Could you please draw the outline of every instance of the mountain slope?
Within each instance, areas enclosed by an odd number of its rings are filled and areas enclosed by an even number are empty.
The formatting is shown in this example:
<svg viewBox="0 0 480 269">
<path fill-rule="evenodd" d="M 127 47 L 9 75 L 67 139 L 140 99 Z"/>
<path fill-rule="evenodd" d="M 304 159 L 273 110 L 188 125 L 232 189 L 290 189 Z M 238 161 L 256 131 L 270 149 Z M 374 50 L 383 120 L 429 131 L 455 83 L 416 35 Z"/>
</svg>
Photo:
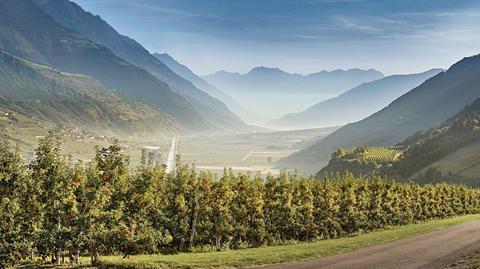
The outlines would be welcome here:
<svg viewBox="0 0 480 269">
<path fill-rule="evenodd" d="M 403 153 L 403 157 L 396 167 L 402 177 L 410 177 L 416 172 L 452 153 L 459 149 L 475 143 L 480 142 L 480 99 L 477 99 L 474 103 L 468 106 L 453 117 L 438 127 L 432 128 L 426 131 L 419 132 L 404 141 L 398 145 L 408 149 Z"/>
<path fill-rule="evenodd" d="M 438 180 L 442 178 L 442 172 L 449 171 L 445 174 L 447 180 L 465 180 L 465 174 L 460 175 L 464 179 L 456 177 L 464 168 L 473 169 L 471 161 L 463 157 L 473 152 L 478 152 L 478 143 L 480 143 L 480 98 L 473 103 L 440 125 L 429 129 L 420 131 L 391 148 L 382 150 L 366 147 L 357 148 L 351 153 L 340 150 L 333 155 L 329 165 L 320 171 L 319 176 L 328 173 L 343 173 L 347 170 L 356 174 L 370 175 L 374 173 L 384 175 L 393 176 L 399 179 L 411 179 L 426 182 L 434 179 Z M 455 171 L 447 167 L 438 166 L 440 160 L 448 158 L 452 161 L 452 157 L 457 157 L 457 164 L 465 163 L 462 168 Z M 390 158 L 384 153 L 398 152 Z M 479 165 L 478 154 L 473 166 Z"/>
<path fill-rule="evenodd" d="M 283 161 L 289 162 L 310 163 L 316 163 L 320 166 L 329 160 L 330 154 L 341 147 L 348 148 L 365 145 L 379 146 L 396 144 L 419 130 L 437 125 L 449 118 L 480 96 L 480 91 L 478 87 L 480 83 L 480 55 L 465 58 L 455 64 L 447 71 L 438 74 L 399 98 L 382 110 L 361 121 L 344 126 L 319 143 L 290 156 Z"/>
<path fill-rule="evenodd" d="M 155 134 L 170 135 L 179 131 L 172 118 L 166 114 L 161 113 L 139 102 L 130 100 L 113 91 L 107 89 L 96 81 L 86 76 L 64 73 L 52 68 L 33 63 L 19 58 L 0 50 L 0 108 L 6 109 L 31 116 L 58 125 L 85 127 L 90 130 L 106 133 L 121 134 Z"/>
<path fill-rule="evenodd" d="M 310 106 L 322 100 L 336 96 L 362 83 L 372 81 L 383 77 L 383 74 L 375 70 L 362 70 L 356 69 L 346 70 L 324 71 L 309 75 L 291 74 L 277 68 L 257 67 L 245 74 L 233 73 L 222 71 L 203 77 L 209 82 L 231 96 L 250 111 L 258 115 L 263 115 L 265 119 L 277 118 L 286 114 L 301 111 Z"/>
<path fill-rule="evenodd" d="M 480 154 L 480 142 L 478 142 L 459 149 L 424 168 L 413 176 L 415 178 L 419 178 L 427 174 L 429 170 L 433 169 L 442 173 L 443 177 L 458 182 L 470 182 L 474 179 L 475 184 L 468 183 L 471 185 L 480 185 L 480 161 L 478 157 Z"/>
<path fill-rule="evenodd" d="M 302 129 L 319 127 L 324 126 L 337 126 L 360 120 L 380 110 L 397 98 L 419 85 L 427 79 L 437 74 L 443 70 L 437 69 L 433 69 L 426 72 L 417 74 L 401 75 L 394 75 L 382 78 L 378 80 L 362 84 L 334 98 L 323 101 L 313 106 L 302 112 L 287 115 L 277 120 L 270 121 L 266 126 L 288 128 L 298 128 Z"/>
<path fill-rule="evenodd" d="M 173 58 L 169 55 L 165 53 L 161 54 L 157 53 L 152 54 L 173 71 L 182 77 L 188 80 L 194 84 L 198 88 L 207 93 L 211 96 L 223 102 L 231 110 L 237 115 L 238 115 L 243 119 L 247 121 L 255 121 L 256 116 L 249 112 L 230 96 L 217 89 L 216 87 L 210 84 L 202 78 L 196 74 L 186 66 L 178 62 Z"/>
<path fill-rule="evenodd" d="M 134 40 L 128 37 L 121 35 L 107 23 L 99 17 L 85 11 L 79 5 L 67 0 L 34 0 L 35 3 L 62 25 L 67 28 L 77 31 L 83 36 L 110 49 L 115 54 L 129 62 L 139 67 L 144 69 L 159 79 L 167 83 L 172 89 L 186 98 L 200 113 L 204 118 L 212 124 L 220 128 L 231 129 L 246 128 L 246 125 L 221 102 L 205 92 L 200 90 L 189 81 L 173 71 L 163 63 L 149 53 L 144 47 Z"/>
<path fill-rule="evenodd" d="M 168 113 L 184 126 L 193 131 L 202 131 L 211 130 L 212 126 L 203 119 L 187 100 L 170 90 L 169 86 L 143 70 L 119 58 L 108 49 L 82 37 L 77 33 L 61 26 L 54 20 L 29 0 L 1 0 L 0 5 L 0 48 L 25 59 L 54 67 L 66 72 L 88 75 L 102 82 L 106 87 L 119 90 L 128 96 L 141 100 L 161 111 Z"/>
</svg>

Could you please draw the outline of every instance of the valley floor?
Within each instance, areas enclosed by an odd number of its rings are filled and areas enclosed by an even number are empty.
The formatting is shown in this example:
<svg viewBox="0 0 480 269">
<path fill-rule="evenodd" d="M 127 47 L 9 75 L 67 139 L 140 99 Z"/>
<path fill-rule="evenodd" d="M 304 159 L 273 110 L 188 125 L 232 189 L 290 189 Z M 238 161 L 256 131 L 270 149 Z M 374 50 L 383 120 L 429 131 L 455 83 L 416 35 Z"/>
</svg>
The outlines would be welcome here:
<svg viewBox="0 0 480 269">
<path fill-rule="evenodd" d="M 266 269 L 315 268 L 349 269 L 362 268 L 415 268 L 436 269 L 445 267 L 480 249 L 480 215 L 466 216 L 411 225 L 344 238 L 299 244 L 220 252 L 196 253 L 185 253 L 174 255 L 147 255 L 133 256 L 128 259 L 124 259 L 120 256 L 101 257 L 101 261 L 104 265 L 119 268 L 230 268 L 249 267 L 270 264 L 274 265 L 262 267 Z"/>
<path fill-rule="evenodd" d="M 180 137 L 178 143 L 178 153 L 182 156 L 182 160 L 186 162 L 195 163 L 197 169 L 210 171 L 220 174 L 223 172 L 224 167 L 232 168 L 235 172 L 243 172 L 260 173 L 264 175 L 270 173 L 274 175 L 278 174 L 282 168 L 292 170 L 296 169 L 300 173 L 309 175 L 316 173 L 320 167 L 317 165 L 310 170 L 295 164 L 282 164 L 282 166 L 278 166 L 277 161 L 315 142 L 319 141 L 334 131 L 336 127 L 330 128 L 323 128 L 303 130 L 256 133 L 234 135 L 191 137 Z"/>
</svg>

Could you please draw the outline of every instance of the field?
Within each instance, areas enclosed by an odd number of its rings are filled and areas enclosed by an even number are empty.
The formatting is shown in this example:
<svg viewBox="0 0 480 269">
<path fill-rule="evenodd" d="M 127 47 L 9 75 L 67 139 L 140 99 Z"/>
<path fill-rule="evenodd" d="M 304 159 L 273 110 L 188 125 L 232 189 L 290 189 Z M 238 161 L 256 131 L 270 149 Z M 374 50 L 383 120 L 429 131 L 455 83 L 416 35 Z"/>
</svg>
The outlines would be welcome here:
<svg viewBox="0 0 480 269">
<path fill-rule="evenodd" d="M 230 167 L 237 171 L 261 172 L 263 174 L 270 173 L 275 174 L 279 172 L 280 167 L 276 167 L 275 162 L 284 157 L 300 149 L 311 142 L 322 139 L 334 130 L 333 128 L 324 128 L 322 129 L 316 129 L 293 131 L 259 133 L 238 135 L 220 136 L 196 137 L 185 137 L 179 139 L 178 152 L 181 154 L 184 161 L 196 164 L 197 169 L 204 170 L 212 170 L 217 172 L 221 171 L 225 167 Z"/>
<path fill-rule="evenodd" d="M 365 160 L 372 161 L 377 161 L 381 162 L 394 161 L 398 159 L 402 152 L 402 150 L 396 148 L 386 147 L 368 147 L 366 152 L 364 153 L 363 157 Z"/>
<path fill-rule="evenodd" d="M 301 261 L 328 255 L 347 252 L 370 246 L 378 245 L 393 241 L 411 237 L 442 229 L 470 221 L 480 219 L 480 215 L 472 215 L 448 219 L 416 224 L 363 234 L 351 237 L 307 243 L 249 249 L 220 252 L 194 253 L 185 253 L 173 255 L 145 255 L 133 256 L 128 259 L 124 259 L 120 256 L 101 257 L 101 263 L 108 266 L 117 266 L 120 268 L 234 268 L 285 262 L 292 261 Z"/>
</svg>

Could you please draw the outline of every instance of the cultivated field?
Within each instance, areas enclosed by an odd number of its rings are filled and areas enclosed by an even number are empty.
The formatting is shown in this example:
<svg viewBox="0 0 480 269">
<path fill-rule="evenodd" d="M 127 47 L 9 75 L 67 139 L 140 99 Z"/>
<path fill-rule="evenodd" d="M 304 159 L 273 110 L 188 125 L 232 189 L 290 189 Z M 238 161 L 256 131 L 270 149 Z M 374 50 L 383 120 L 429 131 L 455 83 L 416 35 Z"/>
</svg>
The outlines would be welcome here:
<svg viewBox="0 0 480 269">
<path fill-rule="evenodd" d="M 263 174 L 271 173 L 274 174 L 278 173 L 282 167 L 277 167 L 275 162 L 288 155 L 301 149 L 310 143 L 322 139 L 332 132 L 335 128 L 323 128 L 321 129 L 314 129 L 294 131 L 275 132 L 222 136 L 194 137 L 185 137 L 179 139 L 178 150 L 184 161 L 196 164 L 197 169 L 204 170 L 212 170 L 218 172 L 222 171 L 224 167 L 230 167 L 236 171 L 259 172 Z"/>
<path fill-rule="evenodd" d="M 383 162 L 394 161 L 398 159 L 402 152 L 402 150 L 394 148 L 388 147 L 368 147 L 366 152 L 363 156 L 365 160 L 372 161 Z"/>
</svg>

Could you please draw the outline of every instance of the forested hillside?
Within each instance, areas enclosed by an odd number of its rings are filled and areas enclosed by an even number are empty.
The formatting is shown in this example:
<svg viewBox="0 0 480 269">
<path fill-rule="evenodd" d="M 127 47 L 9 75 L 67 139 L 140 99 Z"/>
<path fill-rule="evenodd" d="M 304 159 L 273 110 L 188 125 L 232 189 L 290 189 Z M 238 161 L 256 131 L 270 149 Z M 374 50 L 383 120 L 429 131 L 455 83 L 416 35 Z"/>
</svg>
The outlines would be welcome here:
<svg viewBox="0 0 480 269">
<path fill-rule="evenodd" d="M 434 180 L 448 180 L 461 181 L 466 179 L 455 178 L 454 175 L 442 175 L 440 168 L 433 168 L 419 174 L 423 169 L 449 155 L 466 147 L 474 145 L 480 141 L 480 98 L 456 115 L 439 126 L 434 127 L 430 129 L 420 131 L 405 140 L 394 147 L 381 153 L 386 158 L 373 159 L 368 157 L 372 152 L 374 148 L 368 147 L 361 147 L 356 149 L 349 153 L 344 150 L 340 150 L 333 154 L 329 165 L 320 171 L 319 176 L 328 173 L 332 173 L 350 171 L 357 175 L 364 174 L 362 175 L 380 174 L 397 177 L 401 179 L 417 179 L 423 182 L 428 182 Z M 474 185 L 479 185 L 480 181 L 468 180 L 466 183 Z M 395 148 L 398 154 L 392 154 L 396 157 L 388 157 L 388 153 L 393 153 Z"/>
<path fill-rule="evenodd" d="M 480 55 L 465 58 L 452 66 L 448 71 L 440 73 L 404 95 L 397 99 L 385 108 L 361 121 L 344 126 L 320 142 L 308 148 L 290 156 L 285 161 L 292 163 L 318 163 L 319 168 L 327 162 L 333 152 L 340 148 L 349 149 L 358 146 L 387 146 L 399 143 L 419 130 L 426 129 L 440 124 L 456 114 L 480 96 L 478 88 L 480 81 Z"/>
<path fill-rule="evenodd" d="M 135 133 L 139 135 L 171 135 L 181 130 L 171 116 L 151 108 L 140 102 L 131 100 L 113 91 L 106 88 L 98 82 L 86 76 L 64 73 L 48 67 L 32 63 L 9 54 L 0 49 L 0 107 L 12 111 L 25 114 L 61 126 L 67 126 L 71 128 L 76 126 L 99 132 L 103 135 L 110 133 L 119 135 Z"/>
<path fill-rule="evenodd" d="M 198 172 L 192 167 L 178 163 L 175 173 L 166 173 L 164 166 L 154 163 L 147 152 L 143 151 L 141 164 L 130 172 L 128 157 L 123 154 L 117 142 L 106 148 L 98 148 L 92 163 L 72 166 L 66 157 L 60 154 L 61 139 L 52 134 L 40 140 L 35 158 L 30 165 L 23 164 L 18 151 L 13 151 L 8 143 L 0 143 L 0 185 L 0 217 L 3 221 L 0 230 L 0 263 L 10 265 L 28 262 L 33 257 L 39 256 L 45 259 L 51 254 L 52 264 L 60 264 L 65 251 L 69 252 L 73 262 L 81 255 L 89 255 L 93 264 L 98 265 L 100 255 L 122 253 L 126 256 L 141 253 L 167 253 L 205 249 L 219 250 L 342 237 L 393 226 L 480 212 L 480 191 L 463 186 L 442 184 L 421 186 L 414 183 L 402 184 L 376 177 L 369 180 L 354 178 L 350 175 L 322 180 L 292 176 L 283 171 L 278 177 L 268 176 L 265 180 L 245 174 L 235 175 L 227 169 L 219 179 L 206 172 Z"/>
<path fill-rule="evenodd" d="M 5 0 L 0 2 L 0 47 L 13 55 L 38 63 L 54 67 L 62 71 L 88 75 L 102 82 L 106 87 L 119 90 L 127 96 L 140 100 L 162 112 L 170 114 L 178 123 L 192 131 L 203 131 L 212 130 L 214 127 L 206 121 L 186 99 L 171 90 L 167 84 L 157 79 L 146 71 L 135 66 L 118 57 L 108 49 L 81 36 L 77 32 L 64 28 L 29 0 Z"/>
<path fill-rule="evenodd" d="M 382 109 L 394 100 L 422 83 L 427 79 L 437 74 L 443 70 L 439 69 L 433 69 L 422 73 L 403 75 L 392 75 L 370 82 L 364 83 L 334 98 L 323 101 L 301 112 L 289 114 L 275 120 L 270 121 L 267 125 L 272 127 L 295 128 L 309 128 L 331 126 L 340 126 L 360 120 Z"/>
<path fill-rule="evenodd" d="M 101 18 L 83 10 L 80 6 L 68 0 L 34 0 L 33 2 L 36 4 L 63 26 L 76 32 L 98 44 L 105 46 L 118 56 L 130 63 L 147 71 L 160 80 L 168 84 L 172 90 L 180 94 L 191 103 L 202 116 L 206 120 L 211 124 L 226 131 L 244 131 L 249 129 L 247 125 L 235 115 L 221 102 L 198 88 L 180 74 L 173 71 L 165 64 L 152 55 L 140 44 L 134 40 L 126 36 L 120 35 L 117 31 Z"/>
</svg>

